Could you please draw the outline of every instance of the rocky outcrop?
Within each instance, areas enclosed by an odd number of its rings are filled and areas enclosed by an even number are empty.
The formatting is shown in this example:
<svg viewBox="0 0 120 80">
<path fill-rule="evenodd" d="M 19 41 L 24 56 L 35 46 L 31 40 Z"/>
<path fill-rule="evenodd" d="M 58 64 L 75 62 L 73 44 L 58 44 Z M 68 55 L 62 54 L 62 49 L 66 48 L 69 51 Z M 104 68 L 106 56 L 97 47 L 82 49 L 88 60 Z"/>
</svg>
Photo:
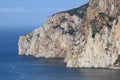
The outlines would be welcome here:
<svg viewBox="0 0 120 80">
<path fill-rule="evenodd" d="M 68 11 L 61 12 L 53 15 L 47 18 L 46 23 L 41 27 L 26 35 L 20 37 L 18 45 L 19 47 L 19 55 L 32 55 L 36 57 L 55 58 L 64 58 L 64 62 L 65 62 L 67 67 L 72 67 L 76 68 L 80 67 L 95 68 L 103 68 L 120 69 L 120 4 L 120 0 L 91 0 L 86 4 L 78 8 L 73 9 Z"/>
</svg>

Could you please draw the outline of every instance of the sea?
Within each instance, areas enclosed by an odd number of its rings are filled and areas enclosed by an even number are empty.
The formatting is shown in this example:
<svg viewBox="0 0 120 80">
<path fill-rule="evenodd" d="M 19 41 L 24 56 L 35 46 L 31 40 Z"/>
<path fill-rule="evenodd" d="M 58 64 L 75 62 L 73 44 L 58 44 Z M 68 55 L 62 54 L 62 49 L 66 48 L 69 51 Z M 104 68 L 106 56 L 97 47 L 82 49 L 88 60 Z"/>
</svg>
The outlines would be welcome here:
<svg viewBox="0 0 120 80">
<path fill-rule="evenodd" d="M 21 28 L 17 29 L 11 28 L 9 29 L 0 29 L 0 80 L 120 80 L 120 70 L 116 70 L 102 69 L 76 69 L 66 68 L 65 64 L 63 63 L 63 59 L 49 59 L 39 58 L 35 58 L 31 56 L 19 56 L 18 53 L 18 42 L 19 36 L 24 35 L 27 33 L 31 32 L 34 29 L 32 28 Z"/>
</svg>

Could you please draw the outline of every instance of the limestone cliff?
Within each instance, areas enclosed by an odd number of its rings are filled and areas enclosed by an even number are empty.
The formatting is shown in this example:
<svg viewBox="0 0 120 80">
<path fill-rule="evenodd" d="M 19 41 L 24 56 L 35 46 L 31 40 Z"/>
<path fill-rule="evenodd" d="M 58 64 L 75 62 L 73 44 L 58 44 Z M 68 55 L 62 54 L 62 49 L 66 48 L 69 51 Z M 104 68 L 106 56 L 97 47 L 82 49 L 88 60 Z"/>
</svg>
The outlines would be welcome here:
<svg viewBox="0 0 120 80">
<path fill-rule="evenodd" d="M 61 12 L 48 17 L 45 24 L 39 28 L 28 34 L 20 37 L 18 45 L 19 47 L 19 55 L 32 55 L 36 57 L 55 58 L 64 58 L 64 62 L 67 63 L 66 67 L 88 67 L 101 68 L 105 68 L 120 69 L 120 4 L 120 0 L 91 0 L 86 4 L 78 8 L 73 9 L 68 11 Z"/>
</svg>

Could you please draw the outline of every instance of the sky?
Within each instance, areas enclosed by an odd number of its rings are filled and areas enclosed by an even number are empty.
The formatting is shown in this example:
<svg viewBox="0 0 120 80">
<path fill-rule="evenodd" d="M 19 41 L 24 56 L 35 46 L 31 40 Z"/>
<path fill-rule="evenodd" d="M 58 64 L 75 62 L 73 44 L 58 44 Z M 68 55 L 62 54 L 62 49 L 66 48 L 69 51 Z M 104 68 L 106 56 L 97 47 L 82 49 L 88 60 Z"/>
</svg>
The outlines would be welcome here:
<svg viewBox="0 0 120 80">
<path fill-rule="evenodd" d="M 30 28 L 30 26 L 35 27 L 41 26 L 45 21 L 47 17 L 53 14 L 58 12 L 67 10 L 78 7 L 88 2 L 90 0 L 0 0 L 0 29 L 3 28 L 21 27 L 25 27 L 29 26 Z"/>
</svg>

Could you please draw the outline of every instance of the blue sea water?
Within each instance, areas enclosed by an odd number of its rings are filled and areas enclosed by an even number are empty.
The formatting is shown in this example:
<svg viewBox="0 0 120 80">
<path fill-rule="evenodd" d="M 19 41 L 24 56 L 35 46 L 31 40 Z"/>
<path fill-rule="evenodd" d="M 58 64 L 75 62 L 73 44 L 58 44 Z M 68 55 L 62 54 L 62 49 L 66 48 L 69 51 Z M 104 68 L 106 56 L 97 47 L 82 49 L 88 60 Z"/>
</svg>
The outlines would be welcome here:
<svg viewBox="0 0 120 80">
<path fill-rule="evenodd" d="M 22 35 L 23 35 L 31 31 L 33 29 L 31 28 L 27 29 L 18 29 L 0 30 L 0 80 L 120 80 L 120 72 L 119 70 L 115 70 L 99 69 L 70 69 L 65 67 L 65 64 L 64 64 L 62 59 L 37 59 L 33 57 L 22 56 L 18 56 L 18 47 L 17 45 L 19 36 Z"/>
</svg>

